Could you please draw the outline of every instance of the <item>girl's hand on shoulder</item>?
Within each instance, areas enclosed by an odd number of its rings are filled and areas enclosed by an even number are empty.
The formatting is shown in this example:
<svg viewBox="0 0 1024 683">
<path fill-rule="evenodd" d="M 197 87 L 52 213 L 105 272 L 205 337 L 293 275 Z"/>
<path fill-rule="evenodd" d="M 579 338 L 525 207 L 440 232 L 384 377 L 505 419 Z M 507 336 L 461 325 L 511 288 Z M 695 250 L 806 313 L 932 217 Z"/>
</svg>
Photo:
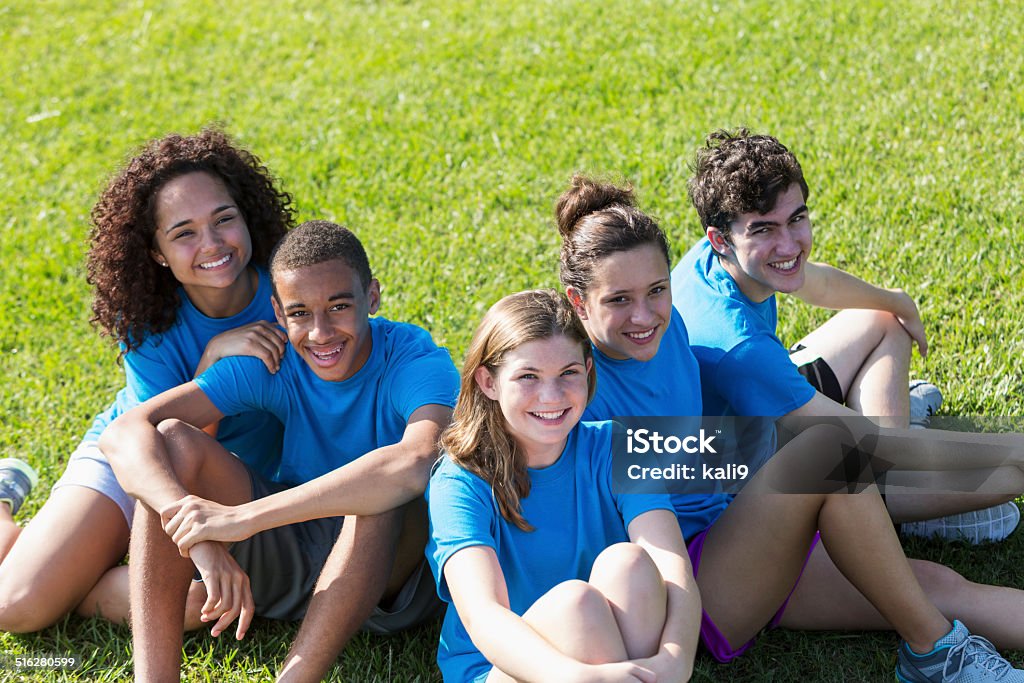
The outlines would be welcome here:
<svg viewBox="0 0 1024 683">
<path fill-rule="evenodd" d="M 268 321 L 260 321 L 226 331 L 212 338 L 206 348 L 195 372 L 196 377 L 220 359 L 231 356 L 251 356 L 261 359 L 272 374 L 277 372 L 286 346 L 287 338 L 284 332 Z"/>
</svg>

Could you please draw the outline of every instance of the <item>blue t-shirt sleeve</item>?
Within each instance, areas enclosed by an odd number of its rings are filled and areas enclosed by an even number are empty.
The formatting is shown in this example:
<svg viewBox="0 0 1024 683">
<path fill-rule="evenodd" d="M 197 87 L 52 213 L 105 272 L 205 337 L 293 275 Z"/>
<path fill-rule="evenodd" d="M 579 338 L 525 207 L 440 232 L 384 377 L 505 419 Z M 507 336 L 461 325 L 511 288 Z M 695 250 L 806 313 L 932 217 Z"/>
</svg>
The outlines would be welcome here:
<svg viewBox="0 0 1024 683">
<path fill-rule="evenodd" d="M 431 535 L 427 549 L 427 559 L 435 578 L 439 597 L 451 603 L 451 595 L 443 575 L 445 563 L 458 551 L 473 546 L 487 546 L 497 550 L 492 528 L 495 512 L 487 484 L 471 474 L 460 469 L 449 461 L 442 464 L 430 479 L 427 493 Z"/>
<path fill-rule="evenodd" d="M 126 397 L 130 403 L 140 403 L 188 381 L 192 377 L 182 375 L 180 370 L 168 365 L 159 350 L 159 346 L 150 342 L 132 350 L 124 356 L 124 364 L 127 393 Z"/>
<path fill-rule="evenodd" d="M 814 397 L 816 391 L 805 379 L 790 360 L 786 351 L 777 340 L 766 335 L 756 335 L 738 345 L 720 360 L 715 370 L 713 380 L 717 392 L 727 401 L 735 414 L 743 416 L 757 416 L 780 417 L 804 405 Z"/>
<path fill-rule="evenodd" d="M 234 415 L 251 410 L 270 410 L 269 396 L 273 377 L 260 359 L 248 356 L 236 356 L 220 359 L 194 380 L 196 383 L 223 415 Z"/>
<path fill-rule="evenodd" d="M 425 405 L 434 404 L 454 407 L 459 388 L 459 377 L 447 350 L 438 346 L 428 350 L 405 358 L 399 366 L 392 369 L 390 373 L 390 394 L 393 408 L 406 422 L 415 410 Z"/>
<path fill-rule="evenodd" d="M 639 515 L 652 510 L 663 509 L 675 513 L 669 495 L 660 494 L 616 493 L 618 487 L 613 484 L 613 435 L 616 428 L 621 429 L 620 425 L 612 421 L 599 422 L 601 423 L 583 424 L 578 428 L 579 447 L 593 451 L 590 455 L 597 468 L 598 482 L 602 482 L 606 492 L 612 496 L 617 510 L 622 519 L 624 529 L 628 530 L 629 524 Z"/>
</svg>

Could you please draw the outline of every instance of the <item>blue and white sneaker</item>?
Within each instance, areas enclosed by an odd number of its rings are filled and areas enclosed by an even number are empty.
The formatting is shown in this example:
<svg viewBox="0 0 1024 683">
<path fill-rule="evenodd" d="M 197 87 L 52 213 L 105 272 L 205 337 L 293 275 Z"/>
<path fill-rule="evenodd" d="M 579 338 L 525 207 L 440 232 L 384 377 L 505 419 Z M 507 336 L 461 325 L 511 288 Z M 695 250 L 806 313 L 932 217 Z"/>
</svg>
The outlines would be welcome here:
<svg viewBox="0 0 1024 683">
<path fill-rule="evenodd" d="M 38 473 L 26 462 L 16 458 L 5 458 L 0 460 L 0 504 L 6 503 L 10 506 L 12 515 L 16 514 L 21 507 L 32 488 L 38 483 Z"/>
<path fill-rule="evenodd" d="M 909 426 L 913 429 L 926 429 L 932 416 L 937 413 L 943 402 L 942 392 L 933 384 L 924 380 L 917 379 L 911 381 L 909 385 Z"/>
<path fill-rule="evenodd" d="M 979 510 L 946 516 L 939 518 L 900 524 L 901 535 L 928 538 L 936 538 L 947 541 L 961 541 L 973 544 L 1003 541 L 1018 527 L 1021 517 L 1020 509 L 1015 502 L 1011 501 L 1002 504 Z"/>
<path fill-rule="evenodd" d="M 922 656 L 912 652 L 905 642 L 901 642 L 897 655 L 896 680 L 902 683 L 1024 683 L 1024 670 L 1015 668 L 999 654 L 988 640 L 980 636 L 971 635 L 965 626 L 959 621 L 954 621 L 953 629 L 936 643 L 932 651 Z"/>
</svg>

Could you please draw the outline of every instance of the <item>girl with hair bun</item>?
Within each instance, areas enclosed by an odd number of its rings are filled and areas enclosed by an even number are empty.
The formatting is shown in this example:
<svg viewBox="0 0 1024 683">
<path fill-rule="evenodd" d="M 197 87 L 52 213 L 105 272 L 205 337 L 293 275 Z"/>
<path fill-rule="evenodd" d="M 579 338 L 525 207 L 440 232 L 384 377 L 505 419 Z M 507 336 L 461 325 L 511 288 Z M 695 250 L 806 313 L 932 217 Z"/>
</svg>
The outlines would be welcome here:
<svg viewBox="0 0 1024 683">
<path fill-rule="evenodd" d="M 773 481 L 792 481 L 791 472 L 831 472 L 844 433 L 820 424 L 805 431 L 772 456 L 748 482 L 739 495 L 677 493 L 671 497 L 700 591 L 702 605 L 701 642 L 719 662 L 727 662 L 746 651 L 763 628 L 867 630 L 894 629 L 901 635 L 897 674 L 900 681 L 1024 681 L 1024 672 L 1012 668 L 983 637 L 970 635 L 957 616 L 1004 647 L 1024 647 L 1019 627 L 1024 591 L 973 584 L 941 564 L 906 559 L 878 489 L 872 484 L 861 494 L 829 493 L 776 494 Z M 631 189 L 577 175 L 556 203 L 555 213 L 561 238 L 560 279 L 593 345 L 594 366 L 600 379 L 595 396 L 582 416 L 589 421 L 617 416 L 701 416 L 700 374 L 681 318 L 672 305 L 667 242 L 656 222 L 638 209 Z M 946 672 L 960 671 L 951 679 L 943 678 Z"/>
<path fill-rule="evenodd" d="M 699 606 L 682 541 L 667 495 L 620 495 L 611 486 L 612 423 L 582 424 L 579 420 L 595 387 L 589 339 L 567 301 L 551 289 L 510 294 L 490 308 L 473 337 L 462 372 L 461 391 L 451 424 L 441 438 L 442 453 L 427 490 L 432 532 L 426 552 L 443 599 L 448 602 L 437 660 L 446 681 L 686 681 L 692 672 Z"/>
<path fill-rule="evenodd" d="M 110 406 L 95 418 L 45 504 L 23 531 L 12 518 L 37 477 L 28 463 L 10 457 L 0 463 L 0 509 L 0 630 L 27 633 L 45 628 L 73 610 L 85 616 L 98 615 L 119 623 L 128 617 L 127 567 L 118 566 L 127 551 L 135 501 L 124 493 L 97 446 L 100 433 L 121 413 L 153 396 L 188 381 L 223 356 L 248 355 L 260 358 L 273 372 L 278 367 L 286 338 L 274 325 L 267 262 L 271 249 L 294 222 L 290 195 L 276 188 L 273 178 L 257 157 L 238 147 L 220 130 L 208 129 L 191 136 L 169 135 L 146 144 L 109 182 L 93 209 L 87 279 L 95 287 L 92 322 L 119 343 L 127 382 Z M 247 413 L 227 418 L 210 428 L 230 450 L 248 455 L 254 468 L 271 475 L 280 452 L 281 423 L 263 413 Z"/>
</svg>

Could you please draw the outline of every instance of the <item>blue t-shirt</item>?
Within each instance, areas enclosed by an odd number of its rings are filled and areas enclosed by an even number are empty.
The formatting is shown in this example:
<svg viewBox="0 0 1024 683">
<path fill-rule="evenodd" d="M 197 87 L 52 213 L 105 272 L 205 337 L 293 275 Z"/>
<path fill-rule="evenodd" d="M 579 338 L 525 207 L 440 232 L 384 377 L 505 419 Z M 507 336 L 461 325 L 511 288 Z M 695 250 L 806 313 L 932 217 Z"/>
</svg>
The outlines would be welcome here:
<svg viewBox="0 0 1024 683">
<path fill-rule="evenodd" d="M 285 427 L 279 471 L 270 478 L 289 485 L 301 484 L 340 467 L 377 448 L 400 442 L 410 416 L 417 409 L 427 404 L 454 405 L 460 381 L 447 350 L 438 347 L 423 328 L 378 317 L 369 320 L 372 344 L 368 359 L 357 372 L 343 382 L 321 380 L 289 343 L 278 372 L 272 375 L 260 360 L 249 357 L 223 358 L 194 380 L 224 415 L 255 409 L 266 411 L 278 417 Z"/>
<path fill-rule="evenodd" d="M 253 300 L 238 314 L 225 318 L 210 318 L 198 310 L 181 287 L 178 292 L 181 303 L 172 326 L 165 332 L 147 336 L 138 347 L 124 355 L 126 386 L 117 393 L 115 400 L 107 410 L 96 416 L 90 428 L 83 438 L 83 443 L 96 442 L 103 431 L 118 416 L 137 405 L 163 392 L 192 380 L 205 348 L 212 338 L 226 331 L 259 321 L 275 321 L 271 300 L 271 287 L 268 272 L 258 268 L 258 287 Z M 240 455 L 250 467 L 268 478 L 276 468 L 276 462 L 280 454 L 282 427 L 278 420 L 264 412 L 245 411 L 225 417 L 218 425 L 217 440 L 231 451 Z"/>
<path fill-rule="evenodd" d="M 443 457 L 430 480 L 427 493 L 432 533 L 426 551 L 442 599 L 449 603 L 442 628 L 437 662 L 447 683 L 470 681 L 487 672 L 492 666 L 470 640 L 453 603 L 443 572 L 446 561 L 463 548 L 486 545 L 495 551 L 507 585 L 511 611 L 521 616 L 539 598 L 562 581 L 576 579 L 587 580 L 595 558 L 608 546 L 629 540 L 627 527 L 634 518 L 653 509 L 672 510 L 666 495 L 618 495 L 612 492 L 611 459 L 613 423 L 581 423 L 570 432 L 561 457 L 548 468 L 528 470 L 531 483 L 530 494 L 521 501 L 523 517 L 536 528 L 531 532 L 522 531 L 502 517 L 488 483 Z"/>
<path fill-rule="evenodd" d="M 774 295 L 759 303 L 753 302 L 742 293 L 731 275 L 723 267 L 705 238 L 692 247 L 671 274 L 673 300 L 689 331 L 691 347 L 700 367 L 704 410 L 706 415 L 726 415 L 780 417 L 804 405 L 814 397 L 816 391 L 797 370 L 776 334 L 777 322 L 776 299 Z"/>
<path fill-rule="evenodd" d="M 623 416 L 668 417 L 693 417 L 702 415 L 699 368 L 690 346 L 687 327 L 674 309 L 672 317 L 655 356 L 646 362 L 633 359 L 619 360 L 610 358 L 594 347 L 594 354 L 597 385 L 595 396 L 584 412 L 583 420 L 605 420 Z M 731 497 L 723 495 L 673 494 L 671 498 L 683 536 L 688 540 L 695 534 L 709 526 L 726 507 Z"/>
</svg>

